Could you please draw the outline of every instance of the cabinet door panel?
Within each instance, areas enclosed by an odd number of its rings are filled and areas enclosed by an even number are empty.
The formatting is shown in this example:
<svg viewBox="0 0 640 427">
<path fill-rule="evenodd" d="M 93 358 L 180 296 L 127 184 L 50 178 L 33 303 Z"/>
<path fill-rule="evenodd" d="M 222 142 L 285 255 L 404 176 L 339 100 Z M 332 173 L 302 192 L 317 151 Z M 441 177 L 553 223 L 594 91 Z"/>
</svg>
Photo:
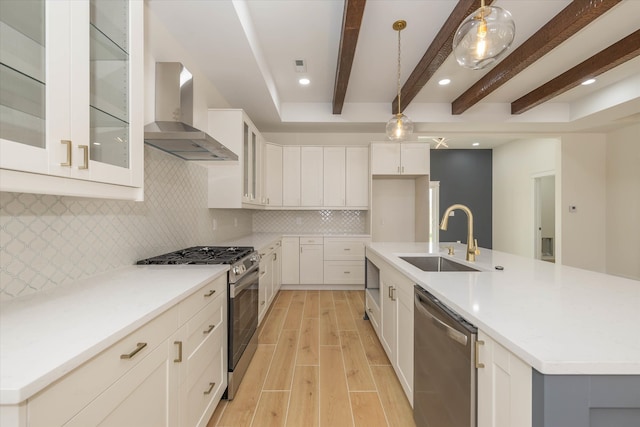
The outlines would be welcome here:
<svg viewBox="0 0 640 427">
<path fill-rule="evenodd" d="M 282 240 L 282 262 L 281 266 L 282 272 L 282 284 L 300 284 L 300 246 L 298 237 L 284 237 Z"/>
<path fill-rule="evenodd" d="M 300 245 L 300 284 L 323 284 L 324 281 L 323 276 L 324 265 L 323 258 L 323 245 Z"/>
<path fill-rule="evenodd" d="M 401 173 L 411 175 L 424 175 L 429 174 L 430 166 L 429 145 L 425 143 L 401 143 Z"/>
<path fill-rule="evenodd" d="M 367 147 L 346 147 L 346 206 L 355 207 L 367 207 L 369 204 L 369 151 Z"/>
<path fill-rule="evenodd" d="M 265 189 L 265 204 L 268 206 L 282 206 L 283 198 L 283 150 L 280 146 L 268 143 L 265 143 L 265 160 L 264 165 L 265 169 L 264 173 Z"/>
<path fill-rule="evenodd" d="M 397 366 L 397 302 L 394 298 L 394 289 L 396 286 L 393 280 L 389 275 L 387 271 L 381 271 L 381 290 L 380 288 L 382 302 L 381 307 L 381 342 L 393 367 Z"/>
<path fill-rule="evenodd" d="M 301 180 L 301 152 L 300 147 L 283 147 L 283 203 L 282 201 L 283 206 L 300 206 Z"/>
<path fill-rule="evenodd" d="M 323 184 L 323 196 L 324 206 L 344 206 L 346 202 L 345 192 L 346 186 L 346 166 L 345 147 L 324 147 Z"/>
<path fill-rule="evenodd" d="M 400 145 L 396 143 L 373 143 L 371 146 L 371 173 L 374 175 L 395 175 L 400 174 Z"/>
<path fill-rule="evenodd" d="M 323 147 L 301 147 L 301 206 L 323 206 Z"/>
</svg>

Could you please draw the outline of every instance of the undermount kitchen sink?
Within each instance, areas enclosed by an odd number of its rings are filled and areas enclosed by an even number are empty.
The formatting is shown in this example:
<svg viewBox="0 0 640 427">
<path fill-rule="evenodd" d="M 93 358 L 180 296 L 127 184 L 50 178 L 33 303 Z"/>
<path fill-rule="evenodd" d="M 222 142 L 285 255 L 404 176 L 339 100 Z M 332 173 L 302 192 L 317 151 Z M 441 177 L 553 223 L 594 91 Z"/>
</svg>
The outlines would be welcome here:
<svg viewBox="0 0 640 427">
<path fill-rule="evenodd" d="M 402 256 L 399 258 L 405 261 L 424 271 L 433 272 L 460 272 L 479 271 L 481 270 L 458 263 L 449 259 L 438 256 Z"/>
</svg>

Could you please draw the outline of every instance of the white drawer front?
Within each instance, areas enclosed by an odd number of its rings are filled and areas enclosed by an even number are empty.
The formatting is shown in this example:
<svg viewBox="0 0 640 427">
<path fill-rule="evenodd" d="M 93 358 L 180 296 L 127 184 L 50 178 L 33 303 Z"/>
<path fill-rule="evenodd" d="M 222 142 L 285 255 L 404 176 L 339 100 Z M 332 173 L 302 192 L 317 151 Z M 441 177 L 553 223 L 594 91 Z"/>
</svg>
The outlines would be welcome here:
<svg viewBox="0 0 640 427">
<path fill-rule="evenodd" d="M 365 243 L 362 241 L 330 239 L 326 238 L 324 245 L 324 260 L 364 260 L 365 254 Z"/>
<path fill-rule="evenodd" d="M 225 272 L 223 275 L 215 279 L 204 286 L 183 301 L 179 305 L 180 315 L 179 320 L 181 325 L 188 321 L 194 314 L 199 312 L 203 307 L 215 299 L 221 297 L 222 295 L 226 295 L 227 285 L 227 275 Z"/>
<path fill-rule="evenodd" d="M 227 298 L 221 295 L 221 296 L 212 301 L 186 323 L 186 340 L 183 349 L 183 354 L 188 358 L 210 335 L 214 334 L 217 330 L 226 328 L 226 310 Z"/>
<path fill-rule="evenodd" d="M 29 424 L 33 426 L 42 426 L 61 425 L 68 420 L 117 380 L 134 367 L 158 346 L 166 340 L 168 336 L 176 331 L 178 327 L 178 307 L 174 307 L 132 333 L 56 382 L 29 400 L 28 407 Z M 146 345 L 128 359 L 122 359 L 121 355 L 131 354 L 139 347 L 139 343 Z"/>
<path fill-rule="evenodd" d="M 364 284 L 365 279 L 364 276 L 364 261 L 359 262 L 349 261 L 324 261 L 324 284 Z"/>
<path fill-rule="evenodd" d="M 323 237 L 321 236 L 315 236 L 311 237 L 300 237 L 300 244 L 323 244 Z"/>
</svg>

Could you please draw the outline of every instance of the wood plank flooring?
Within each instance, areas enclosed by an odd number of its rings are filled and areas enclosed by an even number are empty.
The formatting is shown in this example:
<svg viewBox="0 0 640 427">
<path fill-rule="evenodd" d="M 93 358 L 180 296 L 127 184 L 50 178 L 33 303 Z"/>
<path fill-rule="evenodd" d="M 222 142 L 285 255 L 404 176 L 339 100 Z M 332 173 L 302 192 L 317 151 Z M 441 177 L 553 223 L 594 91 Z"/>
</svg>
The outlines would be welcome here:
<svg viewBox="0 0 640 427">
<path fill-rule="evenodd" d="M 310 427 L 357 427 L 361 426 L 414 427 L 411 408 L 379 341 L 369 322 L 362 319 L 364 303 L 364 291 L 280 291 L 260 329 L 258 349 L 233 401 L 221 401 L 206 427 L 247 427 L 270 426 Z"/>
</svg>

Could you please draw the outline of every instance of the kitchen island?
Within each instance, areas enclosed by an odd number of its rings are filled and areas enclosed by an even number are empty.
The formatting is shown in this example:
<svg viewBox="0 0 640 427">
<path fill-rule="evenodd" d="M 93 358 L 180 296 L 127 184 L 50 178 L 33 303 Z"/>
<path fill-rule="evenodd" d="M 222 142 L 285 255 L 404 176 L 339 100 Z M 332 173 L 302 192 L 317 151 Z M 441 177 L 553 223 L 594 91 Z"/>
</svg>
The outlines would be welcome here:
<svg viewBox="0 0 640 427">
<path fill-rule="evenodd" d="M 565 426 L 589 425 L 589 413 L 594 413 L 596 405 L 604 409 L 619 408 L 634 422 L 640 419 L 640 334 L 636 331 L 640 320 L 640 281 L 632 280 L 540 261 L 484 249 L 472 264 L 464 260 L 466 245 L 454 244 L 455 256 L 423 243 L 372 243 L 367 248 L 367 257 L 381 259 L 409 281 L 420 286 L 479 329 L 479 336 L 492 340 L 529 370 L 529 409 L 533 414 L 528 425 L 539 426 L 553 425 L 553 417 L 570 415 L 576 418 L 560 423 Z M 399 258 L 408 255 L 437 255 L 480 270 L 476 272 L 426 272 Z M 479 427 L 482 423 L 482 374 L 478 372 Z"/>
</svg>

